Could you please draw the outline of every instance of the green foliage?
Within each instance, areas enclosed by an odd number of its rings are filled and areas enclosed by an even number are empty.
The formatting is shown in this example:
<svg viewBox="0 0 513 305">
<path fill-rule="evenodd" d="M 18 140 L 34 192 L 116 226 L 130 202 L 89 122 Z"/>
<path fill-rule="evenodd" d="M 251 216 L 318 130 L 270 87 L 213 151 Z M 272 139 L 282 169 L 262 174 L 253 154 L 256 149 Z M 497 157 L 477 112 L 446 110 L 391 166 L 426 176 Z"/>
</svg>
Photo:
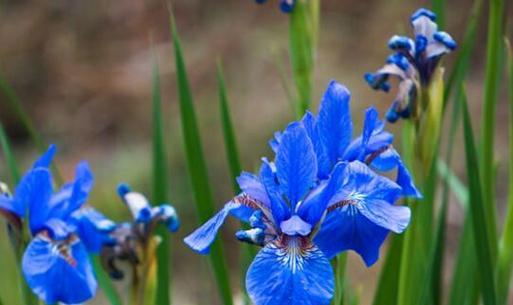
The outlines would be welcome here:
<svg viewBox="0 0 513 305">
<path fill-rule="evenodd" d="M 403 241 L 404 237 L 400 234 L 395 236 L 391 236 L 392 239 L 389 246 L 387 255 L 381 272 L 373 302 L 372 305 L 391 304 L 397 304 L 397 299 L 399 279 L 399 273 L 397 270 L 401 264 Z"/>
<path fill-rule="evenodd" d="M 164 126 L 162 116 L 162 107 L 159 70 L 157 61 L 155 57 L 152 67 L 152 127 L 153 131 L 152 135 L 153 151 L 153 200 L 154 204 L 160 204 L 169 202 L 168 189 L 168 183 L 169 181 L 167 172 L 166 151 L 166 146 L 164 138 Z M 171 262 L 169 239 L 169 233 L 165 226 L 159 226 L 156 233 L 160 236 L 161 241 L 157 248 L 157 274 L 156 305 L 167 305 L 171 304 L 170 290 L 171 284 L 170 268 Z"/>
<path fill-rule="evenodd" d="M 317 0 L 297 0 L 293 11 L 290 17 L 290 57 L 293 74 L 296 86 L 298 102 L 297 103 L 296 114 L 298 118 L 302 116 L 305 111 L 310 108 L 312 93 L 312 86 L 314 62 L 315 44 L 317 37 L 318 10 L 319 11 Z"/>
<path fill-rule="evenodd" d="M 485 305 L 497 305 L 494 274 L 493 247 L 497 244 L 496 240 L 489 240 L 496 237 L 490 232 L 491 228 L 490 224 L 492 215 L 486 213 L 486 204 L 483 200 L 480 178 L 480 169 L 477 165 L 477 153 L 475 147 L 470 116 L 468 110 L 467 103 L 463 103 L 463 119 L 466 160 L 467 176 L 469 187 L 469 211 L 472 218 L 473 231 L 477 257 L 479 262 L 478 267 L 480 280 L 479 282 L 482 287 L 483 300 Z"/>
<path fill-rule="evenodd" d="M 497 281 L 498 305 L 504 305 L 507 303 L 511 281 L 513 266 L 513 162 L 510 160 L 513 160 L 513 51 L 509 42 L 507 41 L 508 69 L 508 76 L 509 82 L 508 84 L 510 117 L 509 126 L 509 180 L 508 209 L 505 220 L 502 237 L 500 241 L 499 254 L 497 265 Z"/>
<path fill-rule="evenodd" d="M 5 157 L 5 160 L 10 173 L 12 185 L 16 185 L 20 179 L 20 176 L 14 156 L 10 146 L 8 138 L 6 134 L 2 123 L 0 121 L 0 144 Z"/>
<path fill-rule="evenodd" d="M 174 48 L 177 79 L 177 86 L 179 94 L 179 102 L 185 151 L 190 179 L 192 186 L 196 204 L 197 211 L 200 222 L 206 222 L 215 212 L 215 208 L 208 179 L 208 174 L 203 152 L 194 106 L 189 84 L 180 41 L 174 20 L 171 16 L 171 29 Z M 212 245 L 209 257 L 213 268 L 216 281 L 223 304 L 228 305 L 233 305 L 231 290 L 223 247 L 220 239 Z"/>
<path fill-rule="evenodd" d="M 99 285 L 106 296 L 108 300 L 111 305 L 123 305 L 121 299 L 108 274 L 102 268 L 99 256 L 95 255 L 91 255 L 90 258 L 92 262 L 93 266 Z"/>
<path fill-rule="evenodd" d="M 482 187 L 484 207 L 484 212 L 486 216 L 488 226 L 485 231 L 489 234 L 488 239 L 491 243 L 490 246 L 492 265 L 495 261 L 497 256 L 497 243 L 495 197 L 494 193 L 495 187 L 494 141 L 495 137 L 496 105 L 498 97 L 498 85 L 501 71 L 501 47 L 502 43 L 504 4 L 503 0 L 491 0 L 489 3 L 489 16 L 488 25 L 487 48 L 486 67 L 482 121 L 481 133 L 480 168 L 482 172 Z"/>
</svg>

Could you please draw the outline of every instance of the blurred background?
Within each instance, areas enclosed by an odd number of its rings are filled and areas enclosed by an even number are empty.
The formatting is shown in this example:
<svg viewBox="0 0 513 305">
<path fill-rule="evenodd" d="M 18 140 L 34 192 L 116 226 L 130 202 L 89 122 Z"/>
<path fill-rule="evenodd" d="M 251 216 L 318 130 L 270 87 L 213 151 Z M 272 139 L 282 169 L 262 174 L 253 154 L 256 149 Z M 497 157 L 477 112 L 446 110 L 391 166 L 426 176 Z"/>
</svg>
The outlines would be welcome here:
<svg viewBox="0 0 513 305">
<path fill-rule="evenodd" d="M 174 305 L 214 305 L 219 303 L 207 259 L 190 252 L 180 240 L 198 224 L 185 164 L 178 110 L 173 57 L 167 11 L 162 0 L 87 1 L 69 0 L 36 1 L 24 0 L 0 0 L 0 75 L 11 85 L 46 142 L 58 144 L 57 162 L 67 180 L 72 179 L 74 166 L 80 159 L 88 159 L 97 179 L 90 203 L 116 221 L 130 218 L 115 191 L 116 185 L 123 180 L 149 195 L 151 179 L 151 64 L 153 47 L 158 57 L 167 133 L 171 198 L 181 217 L 183 225 L 180 231 L 172 236 Z M 173 4 L 186 58 L 211 179 L 216 201 L 221 207 L 232 195 L 219 117 L 215 70 L 216 60 L 222 57 L 240 153 L 245 170 L 253 171 L 258 165 L 260 156 L 271 156 L 267 141 L 275 130 L 283 128 L 294 116 L 281 82 L 279 64 L 288 72 L 288 17 L 278 11 L 277 0 L 259 6 L 251 0 L 174 0 Z M 419 6 L 430 6 L 430 1 L 382 0 L 323 0 L 322 5 L 320 36 L 316 65 L 314 111 L 329 80 L 334 79 L 348 86 L 352 92 L 352 112 L 356 131 L 360 130 L 365 108 L 375 104 L 383 114 L 394 96 L 371 90 L 363 80 L 363 74 L 381 66 L 388 55 L 386 44 L 393 33 L 411 35 L 409 16 Z M 18 117 L 2 95 L 0 99 L 0 118 L 12 142 L 17 158 L 25 170 L 36 155 L 36 150 Z M 476 49 L 467 79 L 469 99 L 476 122 L 474 128 L 479 131 L 480 106 L 483 98 L 482 86 L 486 25 L 481 17 Z M 0 296 L 9 305 L 20 305 L 16 281 L 16 269 L 4 226 L 0 224 Z M 504 208 L 506 190 L 507 114 L 505 92 L 501 93 L 497 119 L 498 201 L 501 216 Z M 381 264 L 367 269 L 357 256 L 351 254 L 349 263 L 351 287 L 361 293 L 362 304 L 370 303 Z M 471 5 L 468 0 L 447 1 L 446 31 L 461 42 Z M 233 236 L 238 224 L 231 220 L 223 231 L 234 288 L 240 289 L 239 246 Z M 463 215 L 454 199 L 450 209 L 447 272 L 449 280 Z M 454 166 L 456 174 L 464 174 L 462 151 L 456 151 Z M 8 174 L 3 156 L 0 160 L 0 180 L 8 181 Z M 90 304 L 108 304 L 100 292 Z M 445 56 L 445 64 L 450 70 L 454 56 Z M 400 123 L 388 128 L 399 134 Z M 125 291 L 126 281 L 119 283 L 119 291 Z"/>
</svg>

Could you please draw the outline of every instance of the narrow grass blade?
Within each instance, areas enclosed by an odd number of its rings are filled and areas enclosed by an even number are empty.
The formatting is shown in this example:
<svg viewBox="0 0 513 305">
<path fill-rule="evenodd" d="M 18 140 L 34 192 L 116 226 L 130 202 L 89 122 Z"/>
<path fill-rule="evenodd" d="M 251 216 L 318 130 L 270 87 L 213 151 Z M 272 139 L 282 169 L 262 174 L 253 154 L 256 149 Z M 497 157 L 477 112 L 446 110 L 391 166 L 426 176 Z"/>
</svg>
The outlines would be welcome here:
<svg viewBox="0 0 513 305">
<path fill-rule="evenodd" d="M 13 153 L 10 146 L 8 138 L 6 134 L 2 123 L 0 121 L 0 144 L 2 148 L 3 153 L 4 151 L 5 160 L 9 169 L 10 174 L 12 183 L 12 185 L 16 185 L 20 179 L 20 176 Z"/>
<path fill-rule="evenodd" d="M 403 243 L 403 235 L 393 236 L 388 251 L 383 268 L 382 268 L 378 284 L 372 305 L 391 304 L 397 304 L 397 295 L 399 279 L 399 273 L 397 270 L 401 264 L 402 249 Z"/>
<path fill-rule="evenodd" d="M 20 178 L 18 167 L 14 158 L 8 137 L 7 136 L 3 127 L 3 124 L 0 123 L 0 142 L 3 153 L 10 172 L 13 187 L 17 184 Z M 37 297 L 33 294 L 30 288 L 29 288 L 22 275 L 20 274 L 17 278 L 20 280 L 19 284 L 21 296 L 24 304 L 27 305 L 37 305 L 38 301 Z M 24 246 L 26 242 L 26 238 L 22 237 L 23 240 L 14 241 L 12 244 L 18 266 L 18 271 L 21 271 L 21 264 L 20 264 L 24 249 Z"/>
<path fill-rule="evenodd" d="M 448 192 L 452 191 L 458 202 L 462 207 L 466 209 L 468 205 L 468 189 L 463 183 L 456 175 L 448 166 L 449 165 L 440 159 L 438 162 L 438 175 L 442 178 L 444 183 L 446 183 L 447 187 L 447 197 L 449 196 Z M 443 197 L 445 198 L 445 194 Z M 445 191 L 445 185 L 444 188 Z"/>
<path fill-rule="evenodd" d="M 230 109 L 225 81 L 221 63 L 218 62 L 217 71 L 219 98 L 221 121 L 222 125 L 224 142 L 231 176 L 233 190 L 234 194 L 238 194 L 240 191 L 239 187 L 236 181 L 237 176 L 241 173 L 242 169 L 239 154 L 237 147 L 236 134 L 233 125 L 230 113 Z M 257 252 L 254 246 L 247 244 L 242 244 L 241 248 L 241 269 L 242 273 L 241 277 L 242 281 L 242 286 L 245 286 L 245 273 Z M 244 288 L 244 304 L 251 304 L 249 297 Z M 243 224 L 245 229 L 249 229 L 249 226 Z"/>
<path fill-rule="evenodd" d="M 124 305 L 119 295 L 110 278 L 103 269 L 101 265 L 100 258 L 96 255 L 91 255 L 90 258 L 93 264 L 93 266 L 99 285 L 102 289 L 111 305 Z"/>
<path fill-rule="evenodd" d="M 445 1 L 443 0 L 432 0 L 432 8 L 434 12 L 437 16 L 437 20 L 436 20 L 439 27 L 444 28 L 445 24 Z"/>
<path fill-rule="evenodd" d="M 474 238 L 477 252 L 477 257 L 479 262 L 478 267 L 480 279 L 480 284 L 482 287 L 483 301 L 485 305 L 496 305 L 496 293 L 494 271 L 493 253 L 496 242 L 489 239 L 494 236 L 489 232 L 492 228 L 489 223 L 492 221 L 486 211 L 486 203 L 483 199 L 480 176 L 480 169 L 477 165 L 477 154 L 475 146 L 470 116 L 468 109 L 467 104 L 463 102 L 463 114 L 465 147 L 466 159 L 467 175 L 469 187 L 469 210 L 472 217 Z"/>
<path fill-rule="evenodd" d="M 230 113 L 230 109 L 228 100 L 227 91 L 221 64 L 218 62 L 217 71 L 218 89 L 220 110 L 221 120 L 225 147 L 231 176 L 233 192 L 236 194 L 240 192 L 236 179 L 242 170 L 236 140 L 235 133 Z"/>
<path fill-rule="evenodd" d="M 508 40 L 506 39 L 508 60 L 508 87 L 510 112 L 509 125 L 509 152 L 510 156 L 509 169 L 508 209 L 505 220 L 502 236 L 500 241 L 499 256 L 497 266 L 497 278 L 498 300 L 498 305 L 505 305 L 508 299 L 511 282 L 513 266 L 513 160 L 513 133 L 513 51 Z"/>
<path fill-rule="evenodd" d="M 481 15 L 483 4 L 483 0 L 475 0 L 473 3 L 471 14 L 467 23 L 463 41 L 457 52 L 458 56 L 456 62 L 445 87 L 444 96 L 444 109 L 446 108 L 450 95 L 454 89 L 459 90 L 470 66 L 470 58 L 475 47 L 476 43 L 476 33 L 478 28 L 479 18 Z"/>
<path fill-rule="evenodd" d="M 309 109 L 312 93 L 312 86 L 314 50 L 314 32 L 315 28 L 313 25 L 314 19 L 311 11 L 311 7 L 307 0 L 298 0 L 290 16 L 290 56 L 292 69 L 298 95 L 296 114 L 298 118 L 302 116 L 305 111 Z"/>
<path fill-rule="evenodd" d="M 171 30 L 173 37 L 178 90 L 179 94 L 179 101 L 183 135 L 187 160 L 188 169 L 196 204 L 198 215 L 201 222 L 207 221 L 215 212 L 215 208 L 209 183 L 207 169 L 203 153 L 197 121 L 185 65 L 180 41 L 173 17 L 171 16 Z M 233 303 L 226 261 L 221 240 L 217 240 L 211 248 L 210 258 L 220 295 L 224 305 L 232 305 Z"/>
<path fill-rule="evenodd" d="M 32 140 L 37 146 L 38 150 L 43 151 L 47 148 L 44 142 L 39 134 L 36 130 L 31 120 L 23 108 L 21 103 L 14 90 L 3 76 L 0 73 L 0 89 L 3 93 L 9 105 L 16 114 L 27 131 Z"/>
<path fill-rule="evenodd" d="M 335 295 L 332 305 L 344 305 L 344 301 L 346 298 L 346 288 L 347 284 L 346 277 L 347 255 L 346 253 L 342 253 L 336 257 L 334 264 L 335 266 Z"/>
<path fill-rule="evenodd" d="M 495 261 L 497 256 L 497 244 L 495 194 L 495 181 L 494 146 L 496 115 L 496 105 L 498 97 L 498 86 L 501 69 L 501 59 L 503 15 L 504 11 L 504 4 L 503 0 L 491 0 L 489 3 L 489 11 L 486 68 L 483 107 L 481 142 L 480 145 L 481 149 L 480 154 L 480 169 L 482 172 L 482 190 L 484 206 L 484 213 L 487 219 L 486 223 L 488 226 L 485 231 L 489 234 L 488 239 L 491 243 L 490 246 L 492 265 Z"/>
<path fill-rule="evenodd" d="M 155 54 L 152 69 L 152 129 L 153 157 L 153 202 L 156 204 L 161 204 L 169 201 L 168 192 L 168 178 L 166 156 L 166 146 L 164 138 L 164 126 L 162 116 L 162 106 L 158 63 Z M 171 305 L 171 300 L 170 294 L 171 278 L 170 264 L 171 257 L 169 241 L 169 233 L 164 226 L 159 226 L 156 233 L 160 236 L 161 241 L 157 248 L 157 276 L 156 305 Z"/>
</svg>

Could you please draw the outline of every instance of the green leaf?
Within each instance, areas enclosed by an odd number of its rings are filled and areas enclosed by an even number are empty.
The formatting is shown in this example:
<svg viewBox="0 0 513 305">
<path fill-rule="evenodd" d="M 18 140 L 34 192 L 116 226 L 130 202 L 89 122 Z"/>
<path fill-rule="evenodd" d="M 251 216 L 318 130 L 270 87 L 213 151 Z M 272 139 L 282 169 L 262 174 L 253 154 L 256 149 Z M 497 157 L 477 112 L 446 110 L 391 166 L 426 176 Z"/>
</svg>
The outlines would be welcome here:
<svg viewBox="0 0 513 305">
<path fill-rule="evenodd" d="M 208 174 L 206 164 L 204 158 L 196 116 L 189 84 L 180 41 L 174 21 L 171 13 L 171 29 L 175 54 L 175 59 L 180 110 L 181 119 L 185 150 L 190 180 L 193 190 L 197 211 L 200 222 L 205 222 L 216 212 L 208 179 Z M 209 257 L 213 268 L 220 296 L 224 305 L 232 305 L 233 303 L 226 261 L 221 240 L 218 240 L 212 245 Z"/>
<path fill-rule="evenodd" d="M 158 63 L 155 54 L 152 69 L 152 116 L 153 170 L 153 202 L 158 205 L 169 202 L 168 189 L 169 178 L 168 178 L 166 156 L 166 146 L 164 138 L 164 126 L 162 116 L 162 106 Z M 169 232 L 165 226 L 158 226 L 157 233 L 160 237 L 161 241 L 157 248 L 157 283 L 155 305 L 171 305 L 171 300 L 170 294 L 171 278 L 170 262 L 171 258 L 169 240 Z"/>
<path fill-rule="evenodd" d="M 445 24 L 445 1 L 443 0 L 432 0 L 432 8 L 434 12 L 437 16 L 437 23 L 440 28 L 443 28 Z"/>
<path fill-rule="evenodd" d="M 496 242 L 489 239 L 494 236 L 489 231 L 491 230 L 490 221 L 491 223 L 490 214 L 485 213 L 487 205 L 483 199 L 480 176 L 480 169 L 477 165 L 477 153 L 475 147 L 470 115 L 467 107 L 467 103 L 463 103 L 463 115 L 467 176 L 469 187 L 469 211 L 472 218 L 474 236 L 477 253 L 477 258 L 479 262 L 478 267 L 480 279 L 480 285 L 482 286 L 483 300 L 485 305 L 496 305 L 496 295 L 494 273 L 493 253 Z"/>
<path fill-rule="evenodd" d="M 2 148 L 3 153 L 4 151 L 5 160 L 9 169 L 10 174 L 12 183 L 12 185 L 16 185 L 19 181 L 20 180 L 20 176 L 18 168 L 12 151 L 9 142 L 8 138 L 6 134 L 2 123 L 0 121 L 0 144 Z"/>
<path fill-rule="evenodd" d="M 475 0 L 473 3 L 471 14 L 467 23 L 463 41 L 457 52 L 458 56 L 456 62 L 447 82 L 444 93 L 444 110 L 446 107 L 453 89 L 459 89 L 467 74 L 470 63 L 470 58 L 475 47 L 476 41 L 476 34 L 478 26 L 479 18 L 481 16 L 483 0 Z"/>
<path fill-rule="evenodd" d="M 335 267 L 335 296 L 332 303 L 334 305 L 343 305 L 346 297 L 346 288 L 347 284 L 346 277 L 347 253 L 343 253 L 338 255 L 335 259 L 334 263 Z"/>
<path fill-rule="evenodd" d="M 311 9 L 316 7 L 311 5 L 305 0 L 297 0 L 294 9 L 290 15 L 290 56 L 292 69 L 298 95 L 296 114 L 299 119 L 310 106 L 312 94 L 312 85 L 315 45 L 315 33 L 317 25 L 313 24 L 318 21 Z"/>
<path fill-rule="evenodd" d="M 111 305 L 124 305 L 112 282 L 109 276 L 106 274 L 101 265 L 100 259 L 98 255 L 91 255 L 90 258 L 92 262 L 95 274 L 97 278 L 99 285 L 102 289 Z"/>
<path fill-rule="evenodd" d="M 513 266 L 513 162 L 509 162 L 509 183 L 508 206 L 502 236 L 500 241 L 499 254 L 497 265 L 497 278 L 498 300 L 498 305 L 504 305 L 507 303 L 511 281 Z M 508 86 L 510 112 L 509 125 L 509 152 L 510 156 L 509 160 L 513 160 L 513 51 L 508 40 L 506 40 L 508 60 L 508 77 L 509 81 Z"/>
<path fill-rule="evenodd" d="M 484 214 L 486 217 L 488 226 L 486 230 L 489 234 L 488 239 L 491 243 L 490 246 L 492 265 L 496 261 L 498 245 L 497 244 L 495 196 L 495 175 L 494 146 L 496 115 L 496 105 L 498 97 L 498 85 L 501 71 L 501 59 L 502 33 L 504 6 L 503 0 L 491 0 L 489 3 L 489 11 L 486 68 L 482 118 L 481 135 L 480 168 L 482 172 L 482 188 L 484 207 Z"/>
<path fill-rule="evenodd" d="M 219 101 L 221 120 L 225 147 L 231 176 L 233 192 L 236 194 L 240 192 L 236 179 L 242 170 L 237 146 L 235 134 L 231 117 L 225 81 L 222 69 L 222 65 L 218 62 L 217 69 L 218 90 L 219 96 Z"/>
<path fill-rule="evenodd" d="M 448 166 L 443 160 L 439 160 L 437 165 L 439 166 L 437 168 L 439 176 L 443 179 L 447 186 L 448 191 L 450 189 L 455 196 L 457 200 L 464 209 L 468 206 L 468 189 Z"/>
<path fill-rule="evenodd" d="M 396 235 L 392 237 L 384 265 L 382 269 L 372 305 L 393 304 L 397 304 L 397 295 L 399 279 L 399 273 L 397 271 L 401 263 L 403 240 L 403 235 Z"/>
</svg>

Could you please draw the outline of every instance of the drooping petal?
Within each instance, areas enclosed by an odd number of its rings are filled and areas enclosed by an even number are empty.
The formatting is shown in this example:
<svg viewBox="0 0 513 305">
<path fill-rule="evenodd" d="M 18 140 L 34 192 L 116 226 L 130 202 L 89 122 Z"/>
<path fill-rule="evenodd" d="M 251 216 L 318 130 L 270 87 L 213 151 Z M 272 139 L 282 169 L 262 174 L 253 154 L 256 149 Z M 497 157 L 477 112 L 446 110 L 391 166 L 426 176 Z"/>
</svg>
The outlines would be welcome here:
<svg viewBox="0 0 513 305">
<path fill-rule="evenodd" d="M 233 201 L 230 201 L 214 216 L 191 234 L 184 238 L 184 242 L 193 250 L 201 254 L 208 254 L 210 249 L 211 244 L 213 243 L 218 232 L 221 226 L 224 222 L 229 214 L 235 214 L 241 209 L 248 209 L 240 204 Z"/>
<path fill-rule="evenodd" d="M 76 226 L 76 233 L 84 244 L 89 252 L 95 253 L 99 253 L 104 245 L 114 243 L 113 239 L 109 234 L 116 228 L 116 224 L 92 207 L 84 207 L 71 214 Z"/>
<path fill-rule="evenodd" d="M 50 145 L 46 152 L 42 155 L 34 162 L 33 167 L 34 169 L 40 167 L 48 168 L 52 162 L 55 154 L 56 152 L 56 146 L 52 144 L 53 145 Z"/>
<path fill-rule="evenodd" d="M 177 213 L 174 207 L 168 204 L 163 204 L 152 208 L 152 219 L 156 220 L 165 224 L 167 228 L 170 232 L 176 232 L 180 225 L 180 221 Z"/>
<path fill-rule="evenodd" d="M 411 218 L 411 212 L 409 208 L 405 206 L 399 206 L 393 205 L 383 200 L 375 199 L 356 204 L 357 207 L 361 214 L 375 224 L 396 233 L 402 233 L 407 227 Z"/>
<path fill-rule="evenodd" d="M 315 237 L 314 242 L 330 260 L 339 253 L 348 250 L 352 250 L 358 253 L 362 258 L 367 266 L 373 265 L 379 259 L 379 250 L 385 239 L 389 231 L 375 224 L 362 215 L 354 205 L 348 205 L 329 213 L 322 225 L 321 229 Z"/>
<path fill-rule="evenodd" d="M 118 193 L 123 200 L 123 201 L 129 209 L 135 221 L 139 223 L 148 223 L 151 219 L 151 207 L 149 202 L 147 198 L 143 194 L 136 192 L 132 191 L 128 185 L 124 184 L 120 184 L 118 187 Z"/>
<path fill-rule="evenodd" d="M 306 194 L 315 182 L 317 175 L 317 165 L 316 158 L 312 143 L 303 125 L 299 123 L 295 122 L 289 125 L 282 136 L 275 162 L 276 164 L 276 175 L 279 182 L 279 186 L 282 194 L 285 194 L 293 208 Z"/>
<path fill-rule="evenodd" d="M 332 298 L 334 290 L 333 272 L 329 261 L 317 247 L 312 245 L 305 249 L 300 249 L 295 246 L 290 246 L 286 248 L 280 248 L 273 244 L 269 244 L 260 251 L 249 268 L 246 278 L 246 286 L 249 294 L 255 305 L 282 305 L 286 304 L 303 305 L 328 305 Z"/>
<path fill-rule="evenodd" d="M 53 218 L 46 220 L 44 225 L 44 229 L 48 231 L 50 237 L 54 240 L 58 241 L 67 239 L 76 229 L 75 225 L 58 218 Z"/>
<path fill-rule="evenodd" d="M 334 166 L 341 157 L 349 144 L 352 136 L 352 124 L 349 107 L 350 97 L 350 93 L 348 89 L 335 81 L 331 81 L 327 89 L 321 102 L 317 123 L 320 141 L 325 148 L 331 166 Z"/>
<path fill-rule="evenodd" d="M 55 304 L 59 302 L 69 304 L 76 304 L 85 302 L 94 296 L 96 292 L 97 286 L 92 267 L 88 258 L 87 252 L 83 244 L 78 240 L 73 241 L 70 245 L 60 246 L 43 235 L 38 235 L 31 241 L 24 254 L 22 264 L 23 274 L 29 286 L 36 295 L 48 304 Z"/>
<path fill-rule="evenodd" d="M 326 210 L 330 201 L 342 183 L 344 176 L 344 170 L 347 163 L 338 163 L 335 167 L 328 181 L 323 186 L 319 186 L 319 191 L 315 194 L 311 196 L 309 195 L 299 207 L 297 213 L 300 217 L 309 223 L 313 226 L 317 224 Z"/>
</svg>

